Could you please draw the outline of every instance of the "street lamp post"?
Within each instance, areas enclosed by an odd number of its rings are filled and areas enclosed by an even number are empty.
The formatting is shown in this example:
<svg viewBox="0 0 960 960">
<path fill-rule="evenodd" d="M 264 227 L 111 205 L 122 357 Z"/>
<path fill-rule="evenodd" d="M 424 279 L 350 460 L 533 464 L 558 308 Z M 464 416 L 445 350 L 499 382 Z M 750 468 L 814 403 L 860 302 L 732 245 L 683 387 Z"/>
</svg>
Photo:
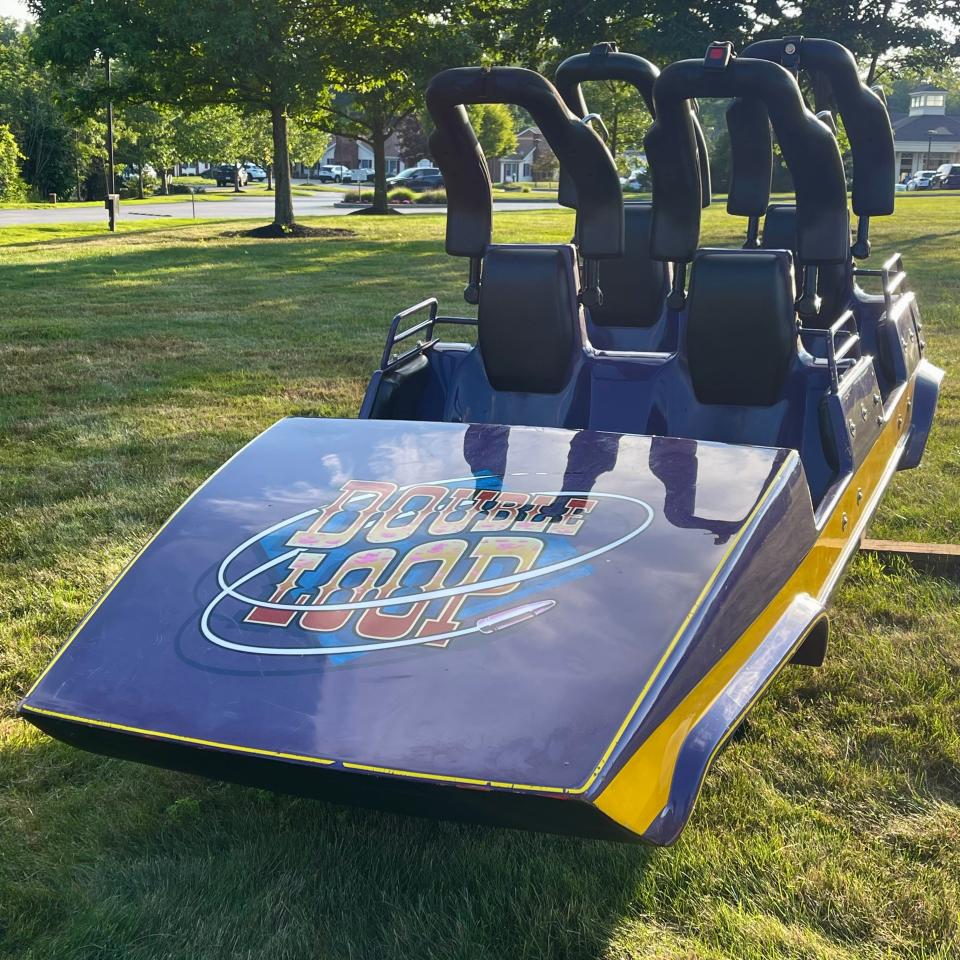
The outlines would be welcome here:
<svg viewBox="0 0 960 960">
<path fill-rule="evenodd" d="M 930 170 L 932 145 L 932 138 L 938 132 L 935 130 L 928 130 L 928 148 L 926 158 L 925 169 Z"/>
<path fill-rule="evenodd" d="M 115 185 L 114 130 L 112 96 L 109 92 L 111 81 L 111 66 L 110 57 L 105 57 L 105 78 L 108 91 L 108 97 L 106 113 L 107 127 L 107 189 L 106 206 L 108 213 L 109 230 L 113 233 L 116 229 L 116 224 L 118 201 Z"/>
</svg>

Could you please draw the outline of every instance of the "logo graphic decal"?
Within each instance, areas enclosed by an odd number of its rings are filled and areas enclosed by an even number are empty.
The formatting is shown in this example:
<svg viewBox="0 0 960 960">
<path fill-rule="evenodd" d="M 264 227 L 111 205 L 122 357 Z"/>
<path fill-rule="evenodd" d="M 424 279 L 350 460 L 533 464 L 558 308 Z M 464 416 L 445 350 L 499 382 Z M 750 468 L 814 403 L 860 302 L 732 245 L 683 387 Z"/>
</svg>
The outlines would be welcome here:
<svg viewBox="0 0 960 960">
<path fill-rule="evenodd" d="M 492 633 L 550 612 L 558 601 L 546 592 L 568 578 L 588 574 L 591 562 L 638 536 L 650 525 L 654 510 L 642 500 L 619 494 L 565 490 L 522 493 L 500 489 L 500 477 L 469 477 L 401 487 L 388 481 L 348 480 L 330 503 L 282 520 L 244 540 L 222 560 L 217 575 L 219 590 L 201 614 L 200 629 L 207 640 L 223 648 L 247 654 L 332 657 L 337 662 L 373 652 L 419 645 L 445 647 L 456 637 Z M 591 524 L 608 529 L 615 518 L 613 540 L 591 536 Z"/>
</svg>

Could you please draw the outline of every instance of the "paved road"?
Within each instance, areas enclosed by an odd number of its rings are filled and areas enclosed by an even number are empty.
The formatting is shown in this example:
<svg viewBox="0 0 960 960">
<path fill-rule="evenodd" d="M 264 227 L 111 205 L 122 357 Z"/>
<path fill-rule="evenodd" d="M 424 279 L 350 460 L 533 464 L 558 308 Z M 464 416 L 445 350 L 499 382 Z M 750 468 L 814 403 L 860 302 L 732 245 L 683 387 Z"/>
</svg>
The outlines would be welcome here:
<svg viewBox="0 0 960 960">
<path fill-rule="evenodd" d="M 0 210 L 0 227 L 79 222 L 106 222 L 106 210 L 99 206 L 77 206 L 62 204 L 54 208 L 15 210 Z M 273 197 L 255 197 L 249 196 L 236 199 L 212 200 L 196 198 L 195 213 L 197 219 L 263 218 L 273 219 Z M 120 204 L 120 219 L 128 221 L 161 220 L 172 218 L 190 218 L 194 215 L 190 199 L 180 202 Z M 300 216 L 337 215 L 350 213 L 352 208 L 339 208 L 333 205 L 341 199 L 339 193 L 323 192 L 313 196 L 295 196 L 293 200 L 295 213 Z M 552 209 L 559 207 L 555 201 L 517 203 L 495 201 L 494 210 Z M 412 205 L 399 208 L 403 212 L 445 212 L 445 208 L 425 208 Z"/>
</svg>

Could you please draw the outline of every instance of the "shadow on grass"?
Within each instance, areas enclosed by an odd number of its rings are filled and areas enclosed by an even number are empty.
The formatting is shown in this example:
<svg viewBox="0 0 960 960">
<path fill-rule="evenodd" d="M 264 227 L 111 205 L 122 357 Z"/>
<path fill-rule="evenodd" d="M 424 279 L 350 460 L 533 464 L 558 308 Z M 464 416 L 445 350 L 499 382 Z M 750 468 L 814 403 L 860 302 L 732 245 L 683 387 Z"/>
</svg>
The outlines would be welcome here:
<svg viewBox="0 0 960 960">
<path fill-rule="evenodd" d="M 47 860 L 21 855 L 26 882 L 16 887 L 6 878 L 6 947 L 20 957 L 290 957 L 454 958 L 593 957 L 601 955 L 629 905 L 631 894 L 655 852 L 647 849 L 398 816 L 291 798 L 84 755 L 44 739 L 21 751 L 16 766 L 45 773 L 44 782 L 31 785 L 45 794 L 44 820 L 31 826 L 42 833 L 44 850 L 58 852 Z"/>
</svg>

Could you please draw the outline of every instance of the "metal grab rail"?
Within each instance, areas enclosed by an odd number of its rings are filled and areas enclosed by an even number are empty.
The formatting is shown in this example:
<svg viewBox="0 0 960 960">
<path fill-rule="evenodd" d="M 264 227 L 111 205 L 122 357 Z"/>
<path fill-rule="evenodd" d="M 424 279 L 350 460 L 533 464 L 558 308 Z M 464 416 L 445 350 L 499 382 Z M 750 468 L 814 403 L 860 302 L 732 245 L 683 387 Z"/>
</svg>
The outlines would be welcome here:
<svg viewBox="0 0 960 960">
<path fill-rule="evenodd" d="M 380 372 L 387 372 L 403 364 L 408 360 L 420 354 L 438 342 L 439 338 L 434 336 L 434 329 L 437 324 L 466 325 L 477 326 L 476 318 L 460 317 L 437 317 L 438 303 L 437 298 L 431 297 L 403 310 L 394 316 L 390 325 L 380 363 Z M 416 346 L 397 356 L 392 354 L 396 344 L 424 330 L 427 330 L 426 339 L 418 339 Z M 427 318 L 416 323 L 401 332 L 397 332 L 402 321 L 414 314 L 428 308 L 430 313 Z"/>
<path fill-rule="evenodd" d="M 860 338 L 853 311 L 848 309 L 828 328 L 800 328 L 801 341 L 805 335 L 824 337 L 826 341 L 827 355 L 826 359 L 831 379 L 831 389 L 835 394 L 838 390 L 842 374 L 854 366 L 862 357 Z M 838 345 L 837 338 L 841 334 L 846 334 L 845 338 Z"/>
<path fill-rule="evenodd" d="M 884 298 L 886 314 L 888 318 L 892 311 L 894 303 L 893 299 L 907 279 L 907 275 L 904 269 L 902 255 L 898 252 L 890 256 L 879 269 L 855 268 L 853 272 L 855 277 L 879 277 L 882 281 L 882 294 Z"/>
</svg>

